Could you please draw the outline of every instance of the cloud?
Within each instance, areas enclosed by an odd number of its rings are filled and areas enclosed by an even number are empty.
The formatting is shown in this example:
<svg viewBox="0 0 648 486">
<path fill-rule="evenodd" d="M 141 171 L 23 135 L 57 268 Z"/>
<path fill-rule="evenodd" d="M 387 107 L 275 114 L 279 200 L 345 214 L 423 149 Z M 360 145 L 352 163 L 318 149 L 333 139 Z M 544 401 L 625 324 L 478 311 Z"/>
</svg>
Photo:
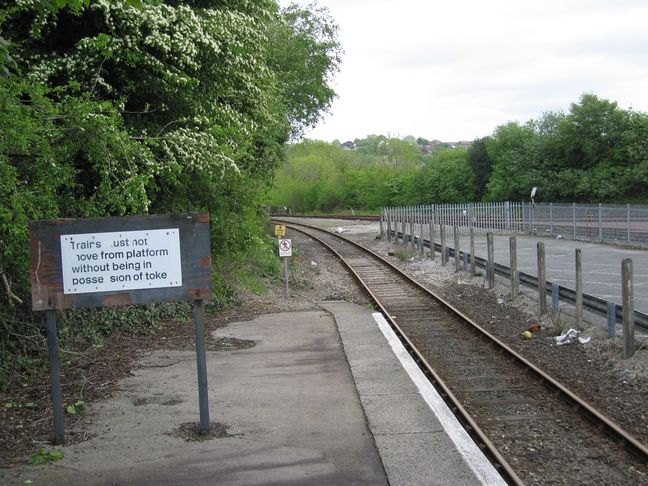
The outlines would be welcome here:
<svg viewBox="0 0 648 486">
<path fill-rule="evenodd" d="M 432 2 L 421 0 L 402 0 L 396 4 L 390 1 L 320 0 L 320 5 L 327 6 L 340 26 L 340 38 L 346 53 L 335 86 L 340 96 L 332 105 L 332 115 L 308 135 L 325 139 L 350 139 L 372 133 L 392 133 L 456 140 L 488 135 L 499 125 L 511 120 L 526 121 L 548 111 L 566 110 L 586 91 L 641 111 L 648 111 L 648 93 L 645 89 L 648 69 L 648 2 L 636 0 L 547 0 L 540 2 L 459 0 L 452 2 Z"/>
</svg>

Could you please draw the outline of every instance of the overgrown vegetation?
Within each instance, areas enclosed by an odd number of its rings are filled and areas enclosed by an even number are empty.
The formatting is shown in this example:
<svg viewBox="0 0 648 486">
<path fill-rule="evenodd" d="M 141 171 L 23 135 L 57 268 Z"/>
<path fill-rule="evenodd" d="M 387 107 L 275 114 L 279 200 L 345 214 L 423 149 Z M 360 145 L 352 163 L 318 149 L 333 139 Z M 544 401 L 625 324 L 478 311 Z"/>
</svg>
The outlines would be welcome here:
<svg viewBox="0 0 648 486">
<path fill-rule="evenodd" d="M 38 219 L 166 213 L 209 212 L 212 223 L 216 298 L 210 306 L 225 305 L 232 298 L 232 279 L 226 278 L 227 268 L 251 258 L 249 276 L 276 272 L 272 245 L 263 237 L 262 207 L 269 184 L 284 155 L 284 143 L 316 122 L 335 96 L 328 83 L 338 66 L 340 53 L 335 25 L 325 11 L 315 6 L 280 9 L 274 0 L 202 2 L 197 0 L 145 1 L 25 0 L 0 6 L 0 143 L 0 389 L 8 384 L 13 369 L 36 366 L 43 355 L 42 325 L 30 312 L 28 221 Z M 62 347 L 78 339 L 98 344 L 104 335 L 114 331 L 149 332 L 159 318 L 184 308 L 180 305 L 64 312 L 61 328 Z"/>
<path fill-rule="evenodd" d="M 532 186 L 539 187 L 537 201 L 572 202 L 648 203 L 648 114 L 621 109 L 617 104 L 586 93 L 578 102 L 572 104 L 568 113 L 546 113 L 538 119 L 522 124 L 513 122 L 500 126 L 489 136 L 474 140 L 470 147 L 453 148 L 436 142 L 437 152 L 423 153 L 431 145 L 427 140 L 410 136 L 403 139 L 374 136 L 355 141 L 355 148 L 349 151 L 339 143 L 327 143 L 307 140 L 291 147 L 288 152 L 288 163 L 280 169 L 271 198 L 272 206 L 289 206 L 293 212 L 310 212 L 340 210 L 376 210 L 382 206 L 489 201 L 528 201 Z"/>
</svg>

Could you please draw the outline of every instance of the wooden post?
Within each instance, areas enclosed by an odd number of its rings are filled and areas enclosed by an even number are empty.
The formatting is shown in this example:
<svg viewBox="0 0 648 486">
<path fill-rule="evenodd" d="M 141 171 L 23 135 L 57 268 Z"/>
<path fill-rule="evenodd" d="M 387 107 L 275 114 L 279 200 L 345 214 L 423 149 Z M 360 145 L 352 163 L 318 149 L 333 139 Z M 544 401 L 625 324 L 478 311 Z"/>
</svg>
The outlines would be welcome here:
<svg viewBox="0 0 648 486">
<path fill-rule="evenodd" d="M 581 249 L 575 249 L 575 303 L 576 307 L 575 314 L 576 323 L 575 321 L 576 330 L 580 330 L 582 328 L 583 312 L 583 293 L 582 270 L 582 260 Z"/>
<path fill-rule="evenodd" d="M 634 354 L 634 329 L 635 325 L 634 316 L 633 287 L 633 267 L 631 259 L 627 258 L 622 260 L 622 295 L 623 317 L 623 344 L 624 342 L 623 359 L 630 359 Z"/>
<path fill-rule="evenodd" d="M 517 257 L 516 236 L 510 236 L 510 268 L 511 290 L 511 298 L 513 299 L 517 298 L 519 291 L 518 272 L 517 261 Z"/>
<path fill-rule="evenodd" d="M 475 246 L 474 241 L 474 229 L 472 226 L 470 229 L 470 273 L 471 277 L 474 277 L 476 273 Z"/>
<path fill-rule="evenodd" d="M 459 241 L 458 226 L 454 226 L 453 228 L 454 248 L 454 256 L 455 268 L 455 272 L 459 272 L 460 270 L 460 260 Z"/>
<path fill-rule="evenodd" d="M 379 220 L 380 228 L 380 238 L 383 239 L 384 235 L 384 224 L 383 222 L 385 209 L 383 208 L 381 208 L 380 217 L 380 222 Z"/>
<path fill-rule="evenodd" d="M 406 244 L 406 225 L 405 216 L 403 213 L 402 218 L 402 225 L 401 223 L 402 229 L 402 243 L 404 247 Z"/>
<path fill-rule="evenodd" d="M 539 314 L 541 315 L 545 314 L 547 310 L 546 301 L 546 274 L 545 247 L 543 242 L 537 242 L 537 266 L 538 288 L 539 310 Z"/>
<path fill-rule="evenodd" d="M 488 288 L 490 289 L 494 288 L 495 282 L 494 259 L 494 249 L 493 234 L 489 232 L 487 235 L 487 274 Z"/>
<path fill-rule="evenodd" d="M 420 246 L 419 250 L 421 255 L 424 256 L 425 252 L 424 237 L 424 227 L 423 220 L 421 217 L 419 224 L 419 242 Z"/>
<path fill-rule="evenodd" d="M 414 221 L 415 215 L 411 213 L 409 220 L 410 241 L 411 246 L 414 250 L 415 248 L 415 236 L 414 225 L 415 227 Z"/>
<path fill-rule="evenodd" d="M 430 258 L 435 261 L 435 244 L 434 217 L 434 213 L 432 212 L 430 213 L 429 224 L 429 228 L 430 250 Z"/>
<path fill-rule="evenodd" d="M 391 208 L 387 208 L 387 213 L 386 211 L 387 219 L 387 238 L 388 242 L 391 242 L 392 237 L 391 232 Z"/>
<path fill-rule="evenodd" d="M 447 264 L 446 243 L 445 225 L 441 224 L 440 227 L 441 250 L 441 261 L 443 267 Z"/>
</svg>

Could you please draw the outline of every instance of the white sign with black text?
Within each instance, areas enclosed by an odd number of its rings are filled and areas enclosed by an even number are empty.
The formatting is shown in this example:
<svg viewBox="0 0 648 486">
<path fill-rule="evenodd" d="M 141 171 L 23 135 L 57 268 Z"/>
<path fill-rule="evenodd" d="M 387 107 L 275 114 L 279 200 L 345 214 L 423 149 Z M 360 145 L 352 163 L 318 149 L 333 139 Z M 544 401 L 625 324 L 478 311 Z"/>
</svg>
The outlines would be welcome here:
<svg viewBox="0 0 648 486">
<path fill-rule="evenodd" d="M 60 235 L 64 295 L 69 294 L 182 286 L 182 277 L 179 228 L 167 229 Z"/>
</svg>

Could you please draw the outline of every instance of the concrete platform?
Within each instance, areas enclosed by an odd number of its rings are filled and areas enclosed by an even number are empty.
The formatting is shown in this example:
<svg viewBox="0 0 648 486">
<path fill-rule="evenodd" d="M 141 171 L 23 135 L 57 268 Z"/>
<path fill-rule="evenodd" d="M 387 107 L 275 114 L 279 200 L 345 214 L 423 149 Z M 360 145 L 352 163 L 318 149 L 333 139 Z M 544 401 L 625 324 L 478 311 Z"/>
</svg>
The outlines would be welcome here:
<svg viewBox="0 0 648 486">
<path fill-rule="evenodd" d="M 256 341 L 255 348 L 207 353 L 209 396 L 211 420 L 228 425 L 228 437 L 189 443 L 169 432 L 185 422 L 198 422 L 195 353 L 183 351 L 158 351 L 148 354 L 134 375 L 120 383 L 122 390 L 116 397 L 99 404 L 90 404 L 88 412 L 96 414 L 91 440 L 63 448 L 66 458 L 51 465 L 0 471 L 1 484 L 21 484 L 28 479 L 35 485 L 85 484 L 90 485 L 263 485 L 267 484 L 322 485 L 450 485 L 495 484 L 502 482 L 475 446 L 462 435 L 452 416 L 428 391 L 416 385 L 416 370 L 409 370 L 405 358 L 369 309 L 342 302 L 321 303 L 328 312 L 318 311 L 265 315 L 248 322 L 234 323 L 218 331 L 219 335 Z"/>
</svg>

